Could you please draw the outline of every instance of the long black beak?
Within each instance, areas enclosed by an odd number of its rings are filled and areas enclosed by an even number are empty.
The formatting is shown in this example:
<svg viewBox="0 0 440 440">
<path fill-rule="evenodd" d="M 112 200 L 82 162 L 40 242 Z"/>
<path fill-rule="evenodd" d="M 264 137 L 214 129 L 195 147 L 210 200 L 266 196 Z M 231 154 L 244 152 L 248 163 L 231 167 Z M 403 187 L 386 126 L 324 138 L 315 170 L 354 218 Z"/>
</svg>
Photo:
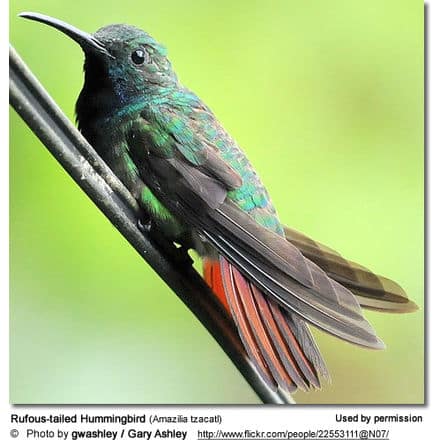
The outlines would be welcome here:
<svg viewBox="0 0 440 440">
<path fill-rule="evenodd" d="M 19 14 L 20 17 L 26 18 L 32 20 L 37 21 L 55 28 L 67 35 L 79 44 L 85 52 L 93 52 L 103 54 L 109 57 L 114 58 L 107 50 L 103 44 L 90 34 L 80 30 L 71 25 L 60 20 L 52 17 L 37 13 L 29 12 L 24 12 Z"/>
</svg>

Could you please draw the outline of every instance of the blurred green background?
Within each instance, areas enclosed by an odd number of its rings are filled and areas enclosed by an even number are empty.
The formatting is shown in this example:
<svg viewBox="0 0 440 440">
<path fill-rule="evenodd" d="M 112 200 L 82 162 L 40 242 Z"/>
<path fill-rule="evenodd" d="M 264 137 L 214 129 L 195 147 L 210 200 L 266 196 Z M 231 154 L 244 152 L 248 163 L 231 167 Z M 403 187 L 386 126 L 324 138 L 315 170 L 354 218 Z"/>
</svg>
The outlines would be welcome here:
<svg viewBox="0 0 440 440">
<path fill-rule="evenodd" d="M 364 350 L 314 331 L 333 378 L 320 392 L 296 393 L 297 403 L 420 403 L 424 402 L 423 211 L 423 2 L 419 1 L 243 1 L 105 1 L 15 0 L 10 3 L 10 41 L 70 118 L 74 119 L 73 106 L 81 87 L 83 55 L 77 45 L 53 29 L 15 17 L 19 11 L 31 10 L 61 18 L 89 32 L 109 23 L 124 22 L 144 28 L 168 47 L 171 59 L 182 82 L 201 96 L 247 153 L 269 189 L 283 221 L 340 251 L 346 256 L 401 283 L 422 310 L 409 315 L 365 313 L 389 348 L 381 352 Z M 14 403 L 259 403 L 258 399 L 216 343 L 177 298 L 142 260 L 72 181 L 12 110 L 10 126 L 10 399 Z"/>
</svg>

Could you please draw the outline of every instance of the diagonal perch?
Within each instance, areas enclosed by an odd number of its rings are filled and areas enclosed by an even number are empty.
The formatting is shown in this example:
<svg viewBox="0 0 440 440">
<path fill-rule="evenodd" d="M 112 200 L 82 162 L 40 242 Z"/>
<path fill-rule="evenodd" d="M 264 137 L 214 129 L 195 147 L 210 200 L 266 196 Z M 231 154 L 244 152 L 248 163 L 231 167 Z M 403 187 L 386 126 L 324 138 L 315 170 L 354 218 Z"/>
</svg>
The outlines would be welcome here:
<svg viewBox="0 0 440 440">
<path fill-rule="evenodd" d="M 138 229 L 137 223 L 140 216 L 140 210 L 135 199 L 57 106 L 11 46 L 9 54 L 10 66 L 10 104 L 74 180 L 145 260 L 169 286 L 195 315 L 216 340 L 263 402 L 270 404 L 295 403 L 290 396 L 280 391 L 274 391 L 265 383 L 247 356 L 232 321 L 195 269 L 189 266 L 185 267 L 162 250 Z"/>
</svg>

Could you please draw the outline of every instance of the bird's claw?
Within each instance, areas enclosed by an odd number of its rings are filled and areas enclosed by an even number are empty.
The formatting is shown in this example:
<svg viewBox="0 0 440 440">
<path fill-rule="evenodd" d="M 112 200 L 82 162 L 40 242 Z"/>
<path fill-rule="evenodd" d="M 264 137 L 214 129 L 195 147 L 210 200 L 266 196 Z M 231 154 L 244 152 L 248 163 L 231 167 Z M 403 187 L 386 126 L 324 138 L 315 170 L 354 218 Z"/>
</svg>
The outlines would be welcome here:
<svg viewBox="0 0 440 440">
<path fill-rule="evenodd" d="M 147 219 L 147 222 L 144 222 L 142 218 L 137 220 L 137 225 L 140 231 L 149 236 L 150 240 L 154 242 L 162 252 L 168 256 L 178 264 L 184 266 L 192 266 L 193 260 L 188 252 L 188 247 L 182 245 L 178 247 L 176 246 L 170 241 L 163 237 L 163 235 L 154 227 L 154 223 L 151 219 Z"/>
<path fill-rule="evenodd" d="M 137 221 L 137 226 L 140 231 L 144 233 L 150 233 L 152 229 L 152 223 L 151 219 L 149 219 L 144 223 L 140 217 Z"/>
<path fill-rule="evenodd" d="M 194 262 L 194 261 L 188 252 L 189 248 L 182 246 L 178 247 L 175 247 L 176 251 L 176 257 L 177 255 L 176 261 L 181 265 L 187 266 L 185 265 L 192 266 Z"/>
</svg>

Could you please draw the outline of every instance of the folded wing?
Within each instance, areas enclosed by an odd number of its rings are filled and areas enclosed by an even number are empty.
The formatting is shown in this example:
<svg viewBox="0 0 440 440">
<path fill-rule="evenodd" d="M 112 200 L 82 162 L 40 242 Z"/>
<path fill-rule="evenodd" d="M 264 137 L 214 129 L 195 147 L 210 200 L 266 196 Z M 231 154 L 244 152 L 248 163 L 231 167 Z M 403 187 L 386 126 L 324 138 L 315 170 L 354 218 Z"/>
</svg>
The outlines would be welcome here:
<svg viewBox="0 0 440 440">
<path fill-rule="evenodd" d="M 346 259 L 334 250 L 308 237 L 300 232 L 284 226 L 285 235 L 288 241 L 298 248 L 304 256 L 315 263 L 325 271 L 328 276 L 348 288 L 356 297 L 361 306 L 367 308 L 379 311 L 405 313 L 417 310 L 418 306 L 408 298 L 404 290 L 396 283 L 389 279 L 374 273 L 368 269 L 352 261 Z"/>
</svg>

